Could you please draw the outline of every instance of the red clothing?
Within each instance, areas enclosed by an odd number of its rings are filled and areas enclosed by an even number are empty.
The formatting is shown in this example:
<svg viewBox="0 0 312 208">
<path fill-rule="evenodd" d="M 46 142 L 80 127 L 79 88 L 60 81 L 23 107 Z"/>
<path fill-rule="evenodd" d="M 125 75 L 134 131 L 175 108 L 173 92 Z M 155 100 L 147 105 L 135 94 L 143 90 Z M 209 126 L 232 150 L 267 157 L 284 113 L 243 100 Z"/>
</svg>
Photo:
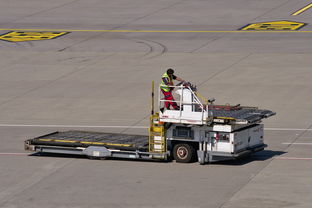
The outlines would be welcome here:
<svg viewBox="0 0 312 208">
<path fill-rule="evenodd" d="M 172 106 L 175 110 L 179 110 L 179 108 L 176 103 L 175 101 L 174 103 L 174 98 L 171 91 L 167 92 L 164 91 L 164 90 L 160 90 L 163 92 L 165 100 L 168 100 L 168 102 L 165 102 L 165 107 L 168 109 L 170 109 L 170 105 L 172 105 Z"/>
</svg>

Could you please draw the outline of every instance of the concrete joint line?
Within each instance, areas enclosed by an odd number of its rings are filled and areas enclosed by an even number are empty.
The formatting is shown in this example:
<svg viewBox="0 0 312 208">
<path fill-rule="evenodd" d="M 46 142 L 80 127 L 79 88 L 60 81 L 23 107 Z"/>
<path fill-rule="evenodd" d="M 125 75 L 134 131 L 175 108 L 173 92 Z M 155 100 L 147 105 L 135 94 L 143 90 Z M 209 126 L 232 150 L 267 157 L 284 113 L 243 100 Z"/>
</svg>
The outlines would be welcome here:
<svg viewBox="0 0 312 208">
<path fill-rule="evenodd" d="M 219 71 L 218 71 L 211 76 L 206 80 L 197 85 L 198 86 L 200 86 L 212 79 L 222 73 L 230 69 L 234 66 L 238 64 L 249 57 L 250 55 L 251 57 L 252 53 L 249 53 L 249 54 L 241 58 L 237 61 L 236 61 L 227 67 L 226 67 L 223 69 Z"/>
<path fill-rule="evenodd" d="M 20 182 L 13 185 L 1 192 L 0 193 L 0 207 L 4 207 L 7 203 L 11 202 L 17 195 L 34 186 L 39 183 L 46 178 L 52 175 L 63 168 L 70 163 L 74 161 L 74 159 L 70 160 L 65 160 L 67 161 L 61 164 L 48 164 L 44 166 L 41 170 L 35 171 L 35 172 L 32 176 L 25 178 Z"/>
</svg>

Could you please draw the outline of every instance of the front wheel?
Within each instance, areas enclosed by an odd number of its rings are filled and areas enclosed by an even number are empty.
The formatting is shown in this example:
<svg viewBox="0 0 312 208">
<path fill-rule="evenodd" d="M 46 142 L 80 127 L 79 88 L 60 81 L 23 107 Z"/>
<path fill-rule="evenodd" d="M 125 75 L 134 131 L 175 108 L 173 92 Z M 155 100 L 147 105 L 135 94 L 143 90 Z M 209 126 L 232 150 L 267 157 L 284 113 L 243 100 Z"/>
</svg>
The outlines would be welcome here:
<svg viewBox="0 0 312 208">
<path fill-rule="evenodd" d="M 196 157 L 196 152 L 193 146 L 192 146 L 188 144 L 180 143 L 182 144 L 176 144 L 174 147 L 173 152 L 173 156 L 176 161 L 176 162 L 181 163 L 187 163 L 194 162 Z"/>
</svg>

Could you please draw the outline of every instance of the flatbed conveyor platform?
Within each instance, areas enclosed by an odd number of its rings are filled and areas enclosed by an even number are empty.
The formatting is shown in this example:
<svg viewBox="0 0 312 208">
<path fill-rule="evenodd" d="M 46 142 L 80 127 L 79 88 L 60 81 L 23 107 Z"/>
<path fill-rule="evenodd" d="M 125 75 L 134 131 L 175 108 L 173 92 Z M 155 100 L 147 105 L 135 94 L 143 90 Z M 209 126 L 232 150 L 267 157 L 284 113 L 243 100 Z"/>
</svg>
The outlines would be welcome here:
<svg viewBox="0 0 312 208">
<path fill-rule="evenodd" d="M 116 133 L 93 132 L 83 131 L 66 131 L 64 132 L 56 132 L 31 139 L 26 140 L 24 144 L 25 146 L 25 150 L 41 153 L 66 154 L 77 155 L 83 155 L 96 158 L 107 158 L 111 157 L 120 158 L 141 159 L 150 160 L 163 160 L 167 158 L 167 152 L 149 152 L 149 137 L 147 136 Z"/>
<path fill-rule="evenodd" d="M 90 132 L 84 131 L 67 131 L 63 132 L 55 132 L 32 139 L 27 140 L 24 142 L 30 145 L 57 146 L 68 147 L 78 147 L 85 148 L 91 146 L 103 146 L 107 148 L 113 149 L 126 150 L 136 150 L 147 151 L 148 147 L 148 136 L 137 135 L 133 135 L 117 133 Z"/>
</svg>

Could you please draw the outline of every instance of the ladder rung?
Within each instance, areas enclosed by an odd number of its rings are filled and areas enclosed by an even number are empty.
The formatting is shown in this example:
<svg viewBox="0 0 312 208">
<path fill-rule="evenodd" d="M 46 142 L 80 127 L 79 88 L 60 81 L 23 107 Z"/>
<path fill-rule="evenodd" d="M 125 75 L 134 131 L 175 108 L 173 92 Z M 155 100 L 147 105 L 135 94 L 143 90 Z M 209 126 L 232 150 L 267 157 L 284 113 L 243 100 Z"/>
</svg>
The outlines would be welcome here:
<svg viewBox="0 0 312 208">
<path fill-rule="evenodd" d="M 153 145 L 155 144 L 156 145 L 164 145 L 166 143 L 164 142 L 160 143 L 149 143 Z"/>
<path fill-rule="evenodd" d="M 166 143 L 165 132 L 165 128 L 163 123 L 160 123 L 159 115 L 157 114 L 153 114 L 155 115 L 151 115 L 150 120 L 149 137 L 150 135 L 149 142 L 149 150 L 150 152 L 161 153 L 165 153 L 166 151 Z"/>
</svg>

